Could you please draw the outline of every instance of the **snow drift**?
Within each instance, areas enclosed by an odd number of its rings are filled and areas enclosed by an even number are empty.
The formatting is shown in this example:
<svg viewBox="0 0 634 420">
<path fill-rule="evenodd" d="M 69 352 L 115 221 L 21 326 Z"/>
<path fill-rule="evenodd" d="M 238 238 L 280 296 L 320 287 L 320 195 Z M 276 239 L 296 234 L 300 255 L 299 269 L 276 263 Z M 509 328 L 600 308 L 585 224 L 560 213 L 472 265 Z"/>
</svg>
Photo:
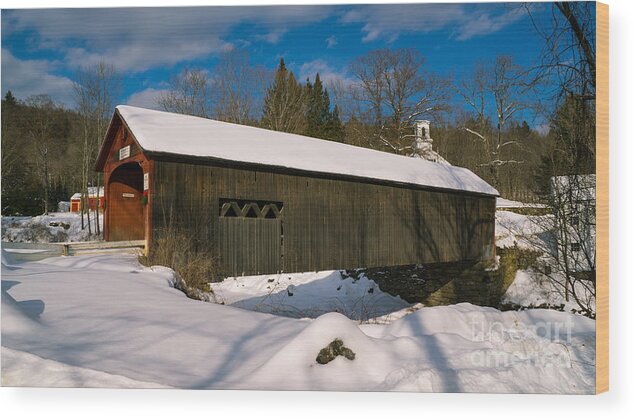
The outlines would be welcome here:
<svg viewBox="0 0 634 420">
<path fill-rule="evenodd" d="M 2 270 L 3 300 L 2 309 L 3 385 L 167 387 L 217 389 L 369 390 L 374 391 L 581 393 L 594 393 L 594 321 L 584 317 L 550 310 L 529 310 L 521 312 L 504 312 L 467 304 L 420 309 L 388 325 L 357 323 L 338 313 L 327 313 L 313 320 L 281 317 L 228 306 L 191 300 L 170 286 L 172 271 L 143 268 L 131 255 L 94 255 L 52 258 Z M 355 355 L 354 361 L 339 356 L 324 366 L 315 362 L 319 351 L 338 337 Z M 41 372 L 54 372 L 53 379 L 46 381 Z"/>
</svg>

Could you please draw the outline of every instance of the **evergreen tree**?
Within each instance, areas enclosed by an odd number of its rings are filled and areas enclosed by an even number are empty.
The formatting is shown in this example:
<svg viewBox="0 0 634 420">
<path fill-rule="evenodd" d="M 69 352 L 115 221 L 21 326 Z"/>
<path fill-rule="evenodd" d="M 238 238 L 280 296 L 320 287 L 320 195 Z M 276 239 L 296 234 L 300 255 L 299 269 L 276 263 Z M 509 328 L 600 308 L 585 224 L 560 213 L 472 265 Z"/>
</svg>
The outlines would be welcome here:
<svg viewBox="0 0 634 420">
<path fill-rule="evenodd" d="M 329 100 L 326 93 L 325 96 L 322 83 L 319 74 L 317 74 L 315 80 L 314 85 L 310 85 L 310 80 L 307 80 L 307 112 L 306 116 L 307 122 L 307 126 L 306 135 L 313 137 L 324 138 L 324 130 L 329 114 Z"/>
<path fill-rule="evenodd" d="M 264 101 L 264 109 L 262 121 L 262 127 L 273 130 L 300 134 L 304 133 L 306 122 L 304 104 L 305 92 L 301 85 L 296 80 L 292 72 L 287 71 L 283 57 L 276 72 L 273 84 L 267 90 L 267 94 Z"/>
<path fill-rule="evenodd" d="M 329 115 L 328 120 L 326 126 L 326 134 L 325 138 L 335 141 L 342 142 L 344 141 L 345 134 L 343 125 L 340 118 L 338 106 L 336 104 L 332 111 Z"/>
<path fill-rule="evenodd" d="M 17 101 L 10 90 L 9 89 L 5 95 L 3 106 L 12 106 L 17 104 Z"/>
<path fill-rule="evenodd" d="M 36 173 L 31 164 L 25 163 L 16 167 L 9 176 L 2 175 L 2 215 L 17 215 L 22 216 L 27 215 L 34 216 L 42 213 L 42 192 L 39 184 L 39 180 L 34 173 Z"/>
<path fill-rule="evenodd" d="M 306 113 L 307 126 L 306 135 L 330 140 L 343 141 L 343 128 L 339 116 L 339 112 L 336 106 L 332 112 L 330 110 L 330 101 L 327 89 L 324 88 L 318 73 L 312 86 L 309 80 L 307 82 L 307 115 Z"/>
</svg>

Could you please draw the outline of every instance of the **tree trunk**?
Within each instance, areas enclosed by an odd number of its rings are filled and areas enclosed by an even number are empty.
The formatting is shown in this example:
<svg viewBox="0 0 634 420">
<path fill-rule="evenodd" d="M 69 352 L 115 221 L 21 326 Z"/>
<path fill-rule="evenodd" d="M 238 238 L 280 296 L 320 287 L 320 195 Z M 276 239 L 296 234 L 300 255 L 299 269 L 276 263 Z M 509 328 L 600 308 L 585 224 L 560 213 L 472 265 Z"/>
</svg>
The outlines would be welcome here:
<svg viewBox="0 0 634 420">
<path fill-rule="evenodd" d="M 48 215 L 49 211 L 49 194 L 50 186 L 49 181 L 48 166 L 46 160 L 44 163 L 44 177 L 45 189 L 44 193 L 45 197 L 44 201 L 44 214 Z"/>
<path fill-rule="evenodd" d="M 99 196 L 100 188 L 100 178 L 98 174 L 97 176 L 97 187 L 96 185 L 97 192 L 97 196 L 95 208 L 95 227 L 96 235 L 99 236 L 101 235 L 101 230 L 99 224 L 99 212 L 100 194 Z"/>
<path fill-rule="evenodd" d="M 596 88 L 596 61 L 593 48 L 592 47 L 570 6 L 567 2 L 558 2 L 555 3 L 557 7 L 569 23 L 575 37 L 579 43 L 583 52 L 591 74 L 591 78 L 590 83 Z"/>
</svg>

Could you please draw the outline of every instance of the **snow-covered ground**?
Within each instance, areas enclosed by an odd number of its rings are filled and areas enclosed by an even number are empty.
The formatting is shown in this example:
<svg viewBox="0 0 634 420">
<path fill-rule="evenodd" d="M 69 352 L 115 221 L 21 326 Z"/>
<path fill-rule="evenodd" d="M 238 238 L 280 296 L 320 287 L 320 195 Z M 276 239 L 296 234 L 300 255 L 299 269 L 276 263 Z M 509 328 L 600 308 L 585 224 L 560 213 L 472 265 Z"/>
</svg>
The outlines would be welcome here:
<svg viewBox="0 0 634 420">
<path fill-rule="evenodd" d="M 344 275 L 339 270 L 329 271 L 255 276 L 235 277 L 227 278 L 223 282 L 211 284 L 217 302 L 241 308 L 295 318 L 314 318 L 329 312 L 339 312 L 351 319 L 366 321 L 372 319 L 376 322 L 386 322 L 384 318 L 398 311 L 413 306 L 401 299 L 382 292 L 377 284 L 361 274 L 358 279 Z"/>
<path fill-rule="evenodd" d="M 566 302 L 563 291 L 554 283 L 544 276 L 529 270 L 518 270 L 516 274 L 515 279 L 502 298 L 502 303 L 510 303 L 525 307 L 531 307 L 548 306 L 555 307 L 559 306 L 568 310 L 579 308 L 571 302 Z"/>
<path fill-rule="evenodd" d="M 88 226 L 81 230 L 81 214 L 68 212 L 66 213 L 53 213 L 32 217 L 24 217 L 2 216 L 2 241 L 9 242 L 46 243 L 53 242 L 73 242 L 86 241 L 91 239 L 88 234 Z M 91 213 L 91 220 L 94 235 L 94 214 Z M 100 214 L 99 221 L 101 228 L 103 221 L 103 216 Z M 85 222 L 87 225 L 87 218 Z"/>
<path fill-rule="evenodd" d="M 565 279 L 562 273 L 554 273 L 547 276 L 529 269 L 517 271 L 513 282 L 506 291 L 501 300 L 501 304 L 510 304 L 519 307 L 540 307 L 557 308 L 569 312 L 581 312 L 582 308 L 575 300 L 572 296 L 567 300 L 565 298 Z M 584 287 L 582 282 L 576 281 L 570 287 L 575 289 L 575 294 L 585 306 L 590 308 L 594 311 L 595 306 L 594 297 L 590 294 L 590 290 Z"/>
<path fill-rule="evenodd" d="M 103 372 L 65 364 L 52 360 L 39 357 L 33 354 L 11 349 L 3 346 L 1 350 L 2 364 L 2 383 L 6 386 L 41 387 L 89 387 L 112 388 L 165 388 L 165 386 L 147 382 L 136 381 L 120 375 L 113 375 Z"/>
<path fill-rule="evenodd" d="M 554 245 L 551 229 L 553 222 L 551 215 L 535 216 L 518 214 L 511 211 L 498 211 L 496 213 L 496 247 L 501 248 L 511 248 L 516 247 L 523 250 L 534 251 L 540 253 L 537 264 L 556 268 L 558 264 L 552 260 L 552 252 L 544 252 Z M 565 297 L 565 281 L 563 273 L 554 272 L 547 276 L 532 269 L 517 270 L 514 280 L 502 298 L 501 303 L 514 305 L 520 307 L 541 307 L 560 308 L 565 311 L 577 312 L 583 309 L 572 297 L 567 301 Z M 586 306 L 594 310 L 594 298 L 588 288 L 583 287 L 583 282 L 577 280 L 572 286 L 575 290 L 578 297 Z"/>
<path fill-rule="evenodd" d="M 496 247 L 501 248 L 505 248 L 518 247 L 524 249 L 543 251 L 546 246 L 551 234 L 549 231 L 552 225 L 552 220 L 550 215 L 538 216 L 523 215 L 509 211 L 496 211 L 496 224 L 495 229 L 496 243 Z"/>
<path fill-rule="evenodd" d="M 239 308 L 237 304 L 249 299 L 238 285 L 248 279 L 228 281 L 216 291 L 225 298 L 225 305 L 190 300 L 172 286 L 172 273 L 169 269 L 141 267 L 132 255 L 113 254 L 53 258 L 18 265 L 2 259 L 2 385 L 174 387 L 181 388 L 237 389 L 382 390 L 441 392 L 593 393 L 594 389 L 595 321 L 581 316 L 550 310 L 507 312 L 465 304 L 428 308 L 401 309 L 402 317 L 389 324 L 359 323 L 333 311 L 312 319 L 283 317 Z M 291 292 L 309 301 L 305 288 L 317 296 L 333 293 L 330 286 L 357 287 L 333 273 L 317 287 L 319 273 L 312 273 Z M 319 351 L 338 337 L 356 355 L 353 361 L 340 356 L 324 366 L 315 362 Z M 268 280 L 256 280 L 253 290 L 269 286 Z M 287 294 L 288 287 L 281 281 L 277 286 Z M 363 289 L 372 284 L 363 280 Z"/>
</svg>

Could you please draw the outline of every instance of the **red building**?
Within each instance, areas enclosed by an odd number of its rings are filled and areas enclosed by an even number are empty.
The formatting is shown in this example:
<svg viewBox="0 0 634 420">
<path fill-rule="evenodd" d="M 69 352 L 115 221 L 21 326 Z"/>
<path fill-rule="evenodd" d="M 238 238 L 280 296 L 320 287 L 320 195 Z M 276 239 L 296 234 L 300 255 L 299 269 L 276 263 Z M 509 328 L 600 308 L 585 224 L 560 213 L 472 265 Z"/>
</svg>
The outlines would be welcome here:
<svg viewBox="0 0 634 420">
<path fill-rule="evenodd" d="M 88 187 L 88 206 L 90 210 L 94 210 L 97 205 L 99 209 L 103 209 L 104 205 L 104 187 L 100 187 L 97 195 L 97 187 Z M 82 207 L 82 193 L 74 193 L 70 200 L 70 212 L 79 212 Z"/>
</svg>

